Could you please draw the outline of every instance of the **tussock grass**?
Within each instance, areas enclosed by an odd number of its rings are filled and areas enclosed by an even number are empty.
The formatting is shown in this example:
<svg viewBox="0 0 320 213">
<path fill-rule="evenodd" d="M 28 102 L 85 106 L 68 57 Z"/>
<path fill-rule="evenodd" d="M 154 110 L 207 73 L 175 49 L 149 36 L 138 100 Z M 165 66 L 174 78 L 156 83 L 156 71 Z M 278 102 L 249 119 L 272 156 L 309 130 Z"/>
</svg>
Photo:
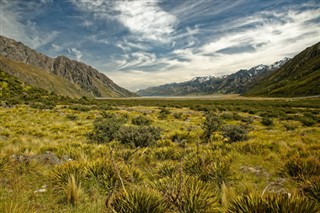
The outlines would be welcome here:
<svg viewBox="0 0 320 213">
<path fill-rule="evenodd" d="M 258 204 L 266 208 L 275 204 L 283 206 L 288 204 L 295 206 L 300 205 L 306 210 L 320 207 L 317 199 L 318 191 L 320 144 L 319 146 L 320 130 L 319 125 L 320 105 L 318 100 L 294 100 L 290 101 L 272 100 L 202 100 L 111 100 L 99 102 L 94 106 L 87 100 L 83 104 L 57 106 L 53 109 L 36 109 L 22 104 L 11 108 L 0 107 L 0 212 L 109 212 L 114 210 L 118 212 L 139 212 L 139 208 L 146 212 L 211 212 L 232 211 L 240 206 L 246 208 L 249 201 L 255 204 L 249 208 L 260 210 Z M 159 136 L 152 141 L 140 139 L 142 133 L 132 135 L 127 141 L 135 141 L 135 145 L 131 146 L 117 138 L 115 133 L 130 137 L 125 131 L 119 131 L 120 126 L 126 128 L 148 129 L 148 127 L 160 128 Z M 284 179 L 284 183 L 275 190 L 288 192 L 295 196 L 292 200 L 282 199 L 280 194 L 274 194 L 270 199 L 267 191 L 261 200 L 260 196 L 268 184 L 272 186 L 280 179 Z M 60 159 L 68 159 L 57 165 L 53 165 L 26 157 L 41 155 L 48 151 Z M 307 126 L 302 122 L 304 118 L 311 118 L 317 122 Z M 263 118 L 272 119 L 273 125 L 265 126 L 261 123 Z M 120 125 L 111 132 L 103 132 L 105 126 Z M 94 141 L 87 137 L 91 132 L 101 141 Z M 46 185 L 46 191 L 41 193 L 33 193 Z M 102 135 L 111 133 L 112 137 L 107 139 Z M 224 127 L 232 127 L 229 134 Z M 259 195 L 249 198 L 248 194 Z M 238 134 L 245 137 L 239 139 Z"/>
</svg>

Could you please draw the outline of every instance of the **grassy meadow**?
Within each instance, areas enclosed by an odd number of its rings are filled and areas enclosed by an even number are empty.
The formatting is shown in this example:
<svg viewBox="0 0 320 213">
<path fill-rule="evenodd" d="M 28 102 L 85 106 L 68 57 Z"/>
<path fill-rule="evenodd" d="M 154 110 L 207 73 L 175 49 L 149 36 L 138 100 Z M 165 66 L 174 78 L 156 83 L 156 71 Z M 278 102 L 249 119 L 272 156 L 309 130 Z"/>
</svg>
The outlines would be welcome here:
<svg viewBox="0 0 320 213">
<path fill-rule="evenodd" d="M 320 212 L 320 99 L 315 98 L 305 99 L 223 99 L 116 99 L 92 101 L 85 100 L 83 104 L 60 104 L 46 108 L 23 104 L 0 107 L 0 212 L 171 212 Z"/>
</svg>

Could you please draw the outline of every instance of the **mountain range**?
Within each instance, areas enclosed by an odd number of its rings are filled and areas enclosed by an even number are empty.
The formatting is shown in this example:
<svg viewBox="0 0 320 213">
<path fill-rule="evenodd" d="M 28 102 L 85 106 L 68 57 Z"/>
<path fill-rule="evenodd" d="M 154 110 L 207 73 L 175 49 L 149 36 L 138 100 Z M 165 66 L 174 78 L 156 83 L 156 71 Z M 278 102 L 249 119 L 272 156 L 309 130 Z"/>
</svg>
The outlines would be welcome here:
<svg viewBox="0 0 320 213">
<path fill-rule="evenodd" d="M 58 94 L 73 97 L 89 96 L 94 97 L 131 97 L 137 95 L 119 86 L 106 76 L 92 67 L 80 62 L 68 58 L 64 56 L 59 56 L 56 58 L 51 58 L 28 47 L 22 43 L 0 35 L 0 69 L 33 86 L 45 89 Z"/>
<path fill-rule="evenodd" d="M 197 77 L 189 81 L 180 83 L 172 83 L 140 90 L 135 94 L 119 86 L 106 76 L 92 67 L 80 62 L 61 56 L 54 58 L 49 57 L 30 48 L 23 44 L 12 39 L 0 35 L 0 70 L 15 77 L 31 86 L 41 88 L 57 94 L 73 97 L 133 97 L 138 95 L 143 96 L 176 96 L 197 95 L 220 94 L 239 94 L 247 96 L 280 96 L 284 97 L 305 96 L 320 95 L 320 42 L 306 49 L 291 59 L 285 58 L 269 66 L 265 65 L 260 65 L 247 69 L 242 69 L 232 74 L 218 77 L 213 76 Z"/>
<path fill-rule="evenodd" d="M 291 59 L 285 58 L 282 60 L 278 61 L 273 64 L 269 66 L 265 65 L 260 65 L 253 67 L 249 69 L 242 69 L 234 73 L 229 75 L 225 75 L 221 77 L 210 76 L 200 77 L 196 77 L 189 81 L 180 83 L 172 83 L 163 85 L 156 87 L 151 87 L 143 90 L 139 90 L 136 94 L 143 96 L 170 96 L 193 95 L 200 95 L 217 93 L 224 94 L 231 94 L 229 93 L 241 94 L 247 91 L 250 87 L 250 85 L 256 82 L 263 77 L 277 69 Z"/>
<path fill-rule="evenodd" d="M 242 69 L 232 74 L 219 77 L 212 76 L 198 77 L 186 82 L 178 83 L 172 83 L 149 88 L 137 91 L 137 94 L 143 96 L 174 96 L 197 95 L 220 94 L 228 94 L 233 93 L 248 96 L 275 96 L 284 97 L 307 96 L 320 95 L 320 42 L 301 52 L 292 59 L 285 58 L 269 66 L 265 65 L 260 65 L 247 69 Z"/>
<path fill-rule="evenodd" d="M 251 87 L 244 95 L 251 96 L 279 96 L 286 97 L 309 96 L 320 95 L 320 42 L 319 42 L 301 52 L 278 69 L 277 69 L 271 74 L 266 76 L 259 81 L 255 82 Z"/>
</svg>

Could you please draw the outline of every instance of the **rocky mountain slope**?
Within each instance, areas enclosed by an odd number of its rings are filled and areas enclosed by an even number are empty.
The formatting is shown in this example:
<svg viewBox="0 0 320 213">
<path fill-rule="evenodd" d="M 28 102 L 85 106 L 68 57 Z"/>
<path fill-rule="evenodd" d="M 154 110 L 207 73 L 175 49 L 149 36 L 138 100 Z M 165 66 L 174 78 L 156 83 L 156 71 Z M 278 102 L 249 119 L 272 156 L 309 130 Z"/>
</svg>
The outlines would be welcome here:
<svg viewBox="0 0 320 213">
<path fill-rule="evenodd" d="M 0 36 L 0 63 L 0 68 L 7 72 L 32 85 L 46 89 L 53 92 L 57 92 L 58 94 L 67 95 L 74 97 L 86 96 L 103 97 L 127 97 L 136 96 L 135 94 L 117 85 L 109 78 L 92 67 L 80 62 L 68 58 L 64 56 L 60 56 L 56 58 L 51 58 L 34 50 L 15 40 Z M 50 87 L 44 81 L 51 79 L 49 82 Z M 36 85 L 35 82 L 39 82 Z"/>
<path fill-rule="evenodd" d="M 190 81 L 179 83 L 175 83 L 167 84 L 156 87 L 151 87 L 143 90 L 139 90 L 136 94 L 143 96 L 173 96 L 194 95 L 198 95 L 218 93 L 224 94 L 235 93 L 239 94 L 243 93 L 248 90 L 250 85 L 269 73 L 277 69 L 289 60 L 289 58 L 284 58 L 283 60 L 276 62 L 270 66 L 264 65 L 259 65 L 248 70 L 244 69 L 240 70 L 233 74 L 220 77 L 209 76 L 203 77 L 196 77 Z"/>
<path fill-rule="evenodd" d="M 274 72 L 269 74 L 259 81 L 254 84 L 251 89 L 246 92 L 245 95 L 256 96 L 284 96 L 288 97 L 299 96 L 305 96 L 320 95 L 320 42 L 304 50 Z"/>
</svg>

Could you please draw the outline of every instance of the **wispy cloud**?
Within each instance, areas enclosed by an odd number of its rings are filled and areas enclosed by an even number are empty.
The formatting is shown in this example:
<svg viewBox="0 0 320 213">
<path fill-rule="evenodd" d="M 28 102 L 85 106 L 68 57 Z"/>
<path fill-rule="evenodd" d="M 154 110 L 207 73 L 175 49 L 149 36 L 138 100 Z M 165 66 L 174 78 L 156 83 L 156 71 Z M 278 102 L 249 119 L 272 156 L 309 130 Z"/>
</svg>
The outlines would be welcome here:
<svg viewBox="0 0 320 213">
<path fill-rule="evenodd" d="M 152 85 L 171 82 L 179 82 L 187 80 L 197 76 L 229 74 L 243 68 L 248 68 L 260 64 L 270 64 L 287 56 L 291 57 L 314 43 L 319 42 L 320 34 L 319 24 L 316 20 L 320 19 L 320 9 L 311 9 L 303 11 L 294 10 L 282 11 L 268 11 L 258 12 L 250 16 L 227 23 L 228 29 L 210 41 L 209 40 L 201 46 L 194 46 L 190 41 L 190 46 L 185 46 L 181 49 L 173 49 L 170 53 L 151 61 L 156 67 L 159 63 L 167 65 L 157 71 L 151 74 L 147 72 L 135 76 L 129 72 L 127 73 L 121 72 L 121 76 L 125 78 L 135 78 L 137 82 L 141 82 L 148 77 L 147 84 Z M 137 69 L 137 64 L 133 58 L 129 58 L 125 66 L 127 70 L 133 70 Z M 150 60 L 140 60 L 138 64 L 140 68 L 146 65 L 150 64 Z M 135 89 L 139 89 L 140 83 L 134 83 L 128 88 Z M 120 82 L 122 82 L 115 73 L 111 75 Z M 201 29 L 197 29 L 196 34 L 201 34 Z M 157 84 L 151 80 L 152 76 L 156 79 Z"/>
<path fill-rule="evenodd" d="M 149 1 L 118 1 L 112 2 L 100 0 L 94 1 L 82 1 L 70 0 L 75 6 L 81 10 L 91 13 L 96 17 L 109 20 L 116 20 L 124 26 L 131 32 L 135 34 L 143 39 L 152 40 L 159 42 L 168 42 L 168 36 L 174 32 L 174 29 L 177 23 L 176 17 L 166 12 L 159 7 L 157 0 Z"/>
<path fill-rule="evenodd" d="M 75 48 L 69 48 L 67 49 L 69 53 L 70 54 L 75 57 L 77 61 L 80 61 L 83 55 L 81 51 L 80 51 Z"/>
<path fill-rule="evenodd" d="M 19 8 L 16 1 L 5 0 L 1 0 L 0 5 L 0 34 L 17 40 L 22 41 L 27 45 L 35 49 L 47 44 L 53 40 L 59 33 L 56 31 L 49 33 L 45 33 L 40 31 L 36 23 L 29 20 L 24 20 L 25 22 L 23 25 L 22 22 L 23 18 L 20 12 L 23 8 Z M 50 3 L 46 1 L 45 3 Z"/>
<path fill-rule="evenodd" d="M 137 34 L 145 39 L 153 40 L 161 42 L 168 42 L 168 36 L 173 33 L 177 21 L 176 17 L 162 10 L 158 5 L 158 1 L 126 1 L 122 2 L 118 0 L 115 6 L 115 10 L 119 12 L 118 20 L 132 32 Z"/>
<path fill-rule="evenodd" d="M 1 27 L 0 31 L 2 35 L 16 39 L 40 51 L 53 57 L 63 54 L 84 62 L 99 69 L 116 82 L 129 89 L 134 90 L 171 82 L 179 82 L 189 80 L 197 76 L 213 75 L 217 76 L 231 73 L 243 68 L 248 68 L 260 64 L 270 64 L 285 57 L 291 57 L 314 43 L 319 42 L 320 34 L 320 10 L 318 2 L 314 0 L 307 0 L 302 3 L 298 0 L 256 1 L 252 2 L 247 0 L 227 1 L 209 1 L 205 0 L 191 1 L 141 0 L 133 1 L 85 0 L 66 0 L 62 1 L 44 0 L 0 0 Z"/>
</svg>

